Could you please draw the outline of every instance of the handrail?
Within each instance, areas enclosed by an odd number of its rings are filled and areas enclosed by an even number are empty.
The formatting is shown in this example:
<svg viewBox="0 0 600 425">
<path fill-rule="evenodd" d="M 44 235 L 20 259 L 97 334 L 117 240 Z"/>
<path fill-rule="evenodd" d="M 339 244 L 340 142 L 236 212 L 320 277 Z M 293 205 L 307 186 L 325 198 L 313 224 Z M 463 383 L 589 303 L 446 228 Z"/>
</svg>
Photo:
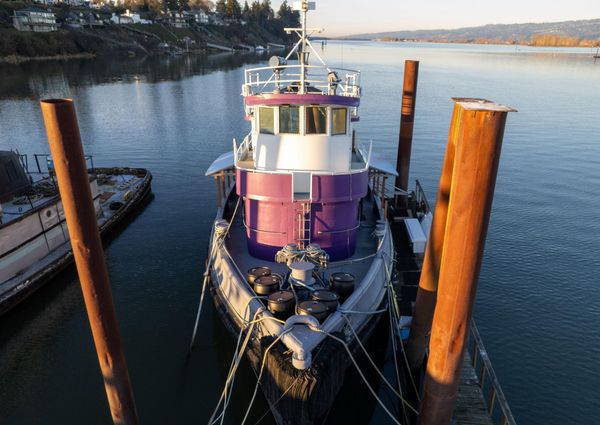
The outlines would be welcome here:
<svg viewBox="0 0 600 425">
<path fill-rule="evenodd" d="M 237 163 L 242 160 L 249 151 L 250 135 L 249 133 L 244 139 L 238 146 L 235 139 L 233 140 L 234 156 L 234 163 L 237 167 Z"/>
<path fill-rule="evenodd" d="M 321 230 L 316 233 L 321 234 L 336 234 L 349 232 L 355 230 L 359 228 L 361 224 L 359 220 L 359 224 L 351 228 L 338 230 L 333 230 L 329 231 L 325 230 Z"/>
<path fill-rule="evenodd" d="M 50 154 L 33 154 L 36 163 L 36 167 L 39 173 L 49 172 L 50 171 L 48 167 L 48 159 L 49 157 L 52 162 L 52 158 Z M 84 154 L 84 160 L 86 161 L 86 165 L 87 165 L 87 161 L 89 161 L 90 168 L 94 168 L 93 160 L 93 156 Z M 40 164 L 39 159 L 39 157 L 47 159 L 46 160 L 46 170 L 45 172 Z M 21 156 L 25 156 L 27 155 L 23 155 Z"/>
<path fill-rule="evenodd" d="M 276 68 L 300 68 L 302 65 L 281 65 L 283 66 L 276 67 L 268 66 L 252 68 L 245 70 L 246 74 L 249 74 L 256 71 L 273 70 Z M 305 68 L 310 69 L 316 69 L 335 70 L 360 74 L 361 71 L 347 68 L 333 68 L 325 66 L 319 65 L 305 65 Z"/>
<path fill-rule="evenodd" d="M 27 154 L 19 154 L 17 151 L 17 155 L 18 155 L 22 166 L 26 173 L 29 173 L 28 157 Z"/>
<path fill-rule="evenodd" d="M 353 97 L 359 97 L 361 92 L 360 87 L 360 71 L 343 68 L 331 68 L 326 66 L 314 65 L 283 65 L 274 67 L 268 66 L 249 69 L 245 70 L 245 80 L 242 91 L 243 96 L 248 96 L 254 94 L 252 88 L 259 88 L 258 92 L 263 92 L 267 86 L 273 86 L 279 89 L 283 86 L 299 84 L 303 81 L 305 85 L 310 85 L 314 88 L 320 89 L 322 93 L 336 94 L 338 88 L 342 89 L 339 95 Z M 317 70 L 325 72 L 312 78 L 308 78 L 301 73 L 306 70 Z M 337 73 L 345 73 L 345 79 L 342 79 Z M 298 73 L 292 73 L 297 70 Z"/>
<path fill-rule="evenodd" d="M 366 144 L 361 141 L 356 141 L 357 147 L 357 151 L 361 158 L 365 164 L 365 169 L 368 169 L 370 163 L 372 151 L 373 144 L 373 140 L 369 140 L 368 148 L 368 150 Z"/>
<path fill-rule="evenodd" d="M 425 206 L 426 207 L 424 213 L 427 213 L 432 211 L 424 190 L 419 180 L 416 180 L 415 198 L 417 207 L 419 207 L 423 202 Z"/>
<path fill-rule="evenodd" d="M 482 391 L 489 393 L 487 400 L 488 413 L 494 424 L 494 408 L 497 403 L 500 409 L 499 414 L 501 425 L 517 425 L 513 416 L 506 398 L 503 392 L 488 355 L 474 320 L 471 320 L 470 335 L 468 346 L 472 359 L 472 366 L 476 373 L 478 372 L 478 359 L 480 360 L 479 373 L 479 385 Z M 488 387 L 484 384 L 489 381 Z"/>
<path fill-rule="evenodd" d="M 244 228 L 257 233 L 274 234 L 284 235 L 288 233 L 286 232 L 282 232 L 272 231 L 262 230 L 256 229 L 248 225 L 245 220 L 245 217 L 242 218 Z"/>
</svg>

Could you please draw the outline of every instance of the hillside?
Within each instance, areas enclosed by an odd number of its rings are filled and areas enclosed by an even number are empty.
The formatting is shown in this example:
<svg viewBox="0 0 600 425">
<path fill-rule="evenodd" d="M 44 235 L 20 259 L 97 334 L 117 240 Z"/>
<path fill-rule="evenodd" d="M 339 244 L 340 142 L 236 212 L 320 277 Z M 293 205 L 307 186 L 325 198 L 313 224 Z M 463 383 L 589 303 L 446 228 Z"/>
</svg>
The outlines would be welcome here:
<svg viewBox="0 0 600 425">
<path fill-rule="evenodd" d="M 226 24 L 207 24 L 201 25 L 190 21 L 187 28 L 176 28 L 158 20 L 150 24 L 133 23 L 117 25 L 108 23 L 112 10 L 106 9 L 93 11 L 104 21 L 93 29 L 80 25 L 70 25 L 70 20 L 90 13 L 90 8 L 70 6 L 63 4 L 45 7 L 55 14 L 59 29 L 51 32 L 40 32 L 18 31 L 12 24 L 14 11 L 22 9 L 31 5 L 30 1 L 8 1 L 0 0 L 0 62 L 19 62 L 32 59 L 51 59 L 100 56 L 116 56 L 131 57 L 158 54 L 180 54 L 184 51 L 202 53 L 217 49 L 226 49 L 245 50 L 249 46 L 266 45 L 270 42 L 287 45 L 290 37 L 284 33 L 283 28 L 287 25 L 282 18 L 272 16 L 273 10 L 264 22 L 250 19 L 243 23 L 239 20 L 232 20 Z"/>
<path fill-rule="evenodd" d="M 509 43 L 529 43 L 541 36 L 555 36 L 571 38 L 582 40 L 596 40 L 600 42 L 600 18 L 590 20 L 583 20 L 546 23 L 500 24 L 491 24 L 482 26 L 453 29 L 422 30 L 410 31 L 397 31 L 351 35 L 344 38 L 361 39 L 401 39 L 446 42 L 475 42 L 479 40 L 491 40 Z"/>
</svg>

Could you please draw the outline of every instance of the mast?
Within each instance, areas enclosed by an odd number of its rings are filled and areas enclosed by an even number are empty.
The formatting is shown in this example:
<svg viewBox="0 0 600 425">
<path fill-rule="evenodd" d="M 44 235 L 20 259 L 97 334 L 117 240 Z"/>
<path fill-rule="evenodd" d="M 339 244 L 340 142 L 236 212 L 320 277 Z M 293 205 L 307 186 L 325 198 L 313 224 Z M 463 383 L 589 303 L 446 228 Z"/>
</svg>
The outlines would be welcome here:
<svg viewBox="0 0 600 425">
<path fill-rule="evenodd" d="M 300 94 L 305 94 L 306 69 L 308 52 L 307 53 L 306 47 L 307 31 L 306 33 L 307 14 L 310 5 L 308 0 L 302 0 L 300 7 L 301 17 L 301 46 L 299 54 L 300 66 L 300 77 L 301 83 L 300 90 Z"/>
<path fill-rule="evenodd" d="M 288 60 L 297 51 L 300 68 L 300 86 L 298 90 L 299 94 L 306 94 L 306 82 L 308 71 L 307 71 L 309 51 L 312 51 L 325 67 L 325 63 L 312 46 L 309 40 L 309 36 L 308 31 L 312 34 L 316 32 L 321 32 L 321 29 L 312 28 L 312 29 L 307 28 L 307 12 L 310 10 L 315 10 L 315 1 L 302 0 L 294 3 L 293 9 L 300 12 L 301 16 L 301 28 L 285 28 L 284 30 L 289 34 L 294 31 L 300 39 L 285 59 Z"/>
</svg>

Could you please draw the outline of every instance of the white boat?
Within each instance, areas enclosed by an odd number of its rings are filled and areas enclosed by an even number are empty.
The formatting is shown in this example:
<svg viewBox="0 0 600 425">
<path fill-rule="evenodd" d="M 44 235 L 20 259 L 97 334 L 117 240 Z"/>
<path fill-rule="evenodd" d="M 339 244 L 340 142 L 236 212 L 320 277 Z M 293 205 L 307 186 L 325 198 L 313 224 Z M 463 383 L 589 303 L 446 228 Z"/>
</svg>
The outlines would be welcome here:
<svg viewBox="0 0 600 425">
<path fill-rule="evenodd" d="M 10 151 L 0 151 L 0 314 L 5 313 L 40 287 L 72 262 L 72 252 L 62 204 L 54 177 L 51 158 L 47 155 L 34 155 L 36 167 L 32 172 L 29 168 L 29 157 Z M 141 204 L 150 192 L 151 175 L 146 169 L 128 168 L 95 168 L 89 169 L 91 191 L 98 218 L 99 229 L 103 235 L 121 221 Z M 93 158 L 86 156 L 87 160 L 91 162 Z"/>
<path fill-rule="evenodd" d="M 268 66 L 246 70 L 242 92 L 247 119 L 251 124 L 251 131 L 238 146 L 234 139 L 233 150 L 218 157 L 205 174 L 215 178 L 219 195 L 217 215 L 211 236 L 208 261 L 211 292 L 225 325 L 238 341 L 237 353 L 221 399 L 210 422 L 225 412 L 239 358 L 245 353 L 253 367 L 278 424 L 321 424 L 343 383 L 346 370 L 361 347 L 358 339 L 366 341 L 383 315 L 387 319 L 394 255 L 394 244 L 386 214 L 385 178 L 397 175 L 395 167 L 373 151 L 372 145 L 360 146 L 354 143 L 353 126 L 359 119 L 358 110 L 361 94 L 360 71 L 328 68 L 313 47 L 309 35 L 317 31 L 306 28 L 306 4 L 302 11 L 302 28 L 287 29 L 299 35 L 299 40 L 287 57 L 272 57 Z M 308 65 L 309 51 L 322 64 Z"/>
</svg>

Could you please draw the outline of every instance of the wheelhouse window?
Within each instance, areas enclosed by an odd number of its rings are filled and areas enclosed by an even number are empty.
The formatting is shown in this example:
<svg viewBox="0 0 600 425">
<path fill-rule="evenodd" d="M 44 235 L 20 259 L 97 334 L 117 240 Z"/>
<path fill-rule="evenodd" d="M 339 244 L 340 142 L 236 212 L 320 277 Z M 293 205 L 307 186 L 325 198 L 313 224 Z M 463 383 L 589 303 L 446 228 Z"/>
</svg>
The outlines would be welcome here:
<svg viewBox="0 0 600 425">
<path fill-rule="evenodd" d="M 327 108 L 325 107 L 309 106 L 311 107 L 306 107 L 306 127 L 305 134 L 327 134 Z"/>
<path fill-rule="evenodd" d="M 332 108 L 332 135 L 343 135 L 347 133 L 347 108 Z"/>
<path fill-rule="evenodd" d="M 300 130 L 299 119 L 300 108 L 297 106 L 279 106 L 279 133 L 294 134 L 299 134 Z"/>
<path fill-rule="evenodd" d="M 267 107 L 259 107 L 259 125 L 260 133 L 265 134 L 275 134 L 275 130 L 274 109 Z"/>
</svg>

